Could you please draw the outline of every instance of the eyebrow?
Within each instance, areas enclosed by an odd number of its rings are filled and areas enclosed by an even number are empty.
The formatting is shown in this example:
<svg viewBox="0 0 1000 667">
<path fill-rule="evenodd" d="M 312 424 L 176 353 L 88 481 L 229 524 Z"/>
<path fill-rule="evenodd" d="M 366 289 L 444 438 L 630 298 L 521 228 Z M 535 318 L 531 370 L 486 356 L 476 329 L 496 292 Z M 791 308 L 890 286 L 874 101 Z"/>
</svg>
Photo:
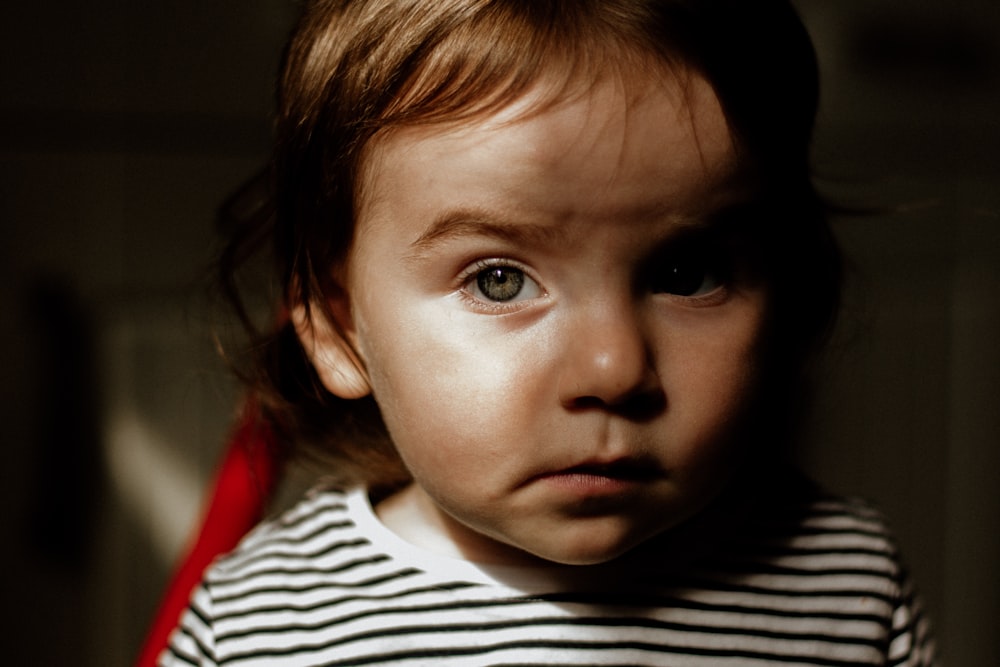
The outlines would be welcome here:
<svg viewBox="0 0 1000 667">
<path fill-rule="evenodd" d="M 564 234 L 561 226 L 509 222 L 488 211 L 472 209 L 460 209 L 446 212 L 440 216 L 411 244 L 407 259 L 419 259 L 438 246 L 457 239 L 476 237 L 490 238 L 518 245 L 548 245 L 557 242 Z"/>
<path fill-rule="evenodd" d="M 462 208 L 443 212 L 410 246 L 409 251 L 404 257 L 404 261 L 418 261 L 424 258 L 436 248 L 451 241 L 466 238 L 489 238 L 523 247 L 553 247 L 565 241 L 567 228 L 559 224 L 513 223 L 488 210 L 475 208 Z M 760 205 L 755 199 L 739 200 L 727 203 L 703 216 L 676 219 L 672 221 L 673 231 L 667 236 L 672 236 L 709 231 L 724 226 L 727 219 L 755 209 Z"/>
</svg>

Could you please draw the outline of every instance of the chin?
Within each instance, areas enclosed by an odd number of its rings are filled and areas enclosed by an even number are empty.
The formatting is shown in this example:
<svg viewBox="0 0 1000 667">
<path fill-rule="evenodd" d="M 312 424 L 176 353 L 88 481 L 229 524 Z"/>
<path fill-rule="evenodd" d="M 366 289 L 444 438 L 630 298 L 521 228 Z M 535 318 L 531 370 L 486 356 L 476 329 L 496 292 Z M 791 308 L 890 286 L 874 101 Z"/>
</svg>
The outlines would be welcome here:
<svg viewBox="0 0 1000 667">
<path fill-rule="evenodd" d="M 608 563 L 630 552 L 658 533 L 658 531 L 638 536 L 632 535 L 601 539 L 597 531 L 589 531 L 589 534 L 585 534 L 576 539 L 570 538 L 549 548 L 528 551 L 533 555 L 546 561 L 562 565 L 579 566 L 590 566 Z"/>
</svg>

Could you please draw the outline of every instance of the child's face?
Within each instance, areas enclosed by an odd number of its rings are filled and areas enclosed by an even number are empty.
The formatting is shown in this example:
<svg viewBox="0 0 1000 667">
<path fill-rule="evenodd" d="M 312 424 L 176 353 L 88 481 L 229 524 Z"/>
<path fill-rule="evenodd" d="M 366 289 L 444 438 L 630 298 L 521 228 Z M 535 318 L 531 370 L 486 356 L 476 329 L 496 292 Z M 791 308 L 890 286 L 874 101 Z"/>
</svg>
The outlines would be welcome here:
<svg viewBox="0 0 1000 667">
<path fill-rule="evenodd" d="M 363 198 L 347 274 L 352 321 L 348 323 L 394 443 L 416 483 L 378 509 L 388 525 L 416 543 L 482 560 L 509 561 L 529 554 L 568 564 L 608 561 L 703 509 L 727 481 L 740 457 L 732 431 L 754 387 L 766 305 L 765 290 L 714 251 L 693 241 L 724 210 L 748 199 L 724 117 L 710 85 L 693 75 L 685 92 L 674 82 L 628 86 L 605 83 L 537 115 L 519 118 L 517 105 L 497 115 L 460 124 L 404 128 L 376 141 L 366 163 Z"/>
</svg>

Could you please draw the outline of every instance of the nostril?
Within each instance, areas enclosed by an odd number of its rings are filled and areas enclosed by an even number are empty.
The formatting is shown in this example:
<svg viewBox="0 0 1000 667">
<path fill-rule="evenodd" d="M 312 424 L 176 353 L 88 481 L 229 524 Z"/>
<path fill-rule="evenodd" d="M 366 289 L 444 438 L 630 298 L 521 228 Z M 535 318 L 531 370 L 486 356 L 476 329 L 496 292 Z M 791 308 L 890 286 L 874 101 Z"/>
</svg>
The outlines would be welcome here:
<svg viewBox="0 0 1000 667">
<path fill-rule="evenodd" d="M 666 395 L 661 389 L 641 392 L 630 395 L 623 401 L 610 407 L 616 413 L 635 421 L 645 421 L 650 420 L 659 415 L 666 409 Z"/>
<path fill-rule="evenodd" d="M 572 408 L 580 410 L 597 409 L 605 409 L 605 402 L 596 396 L 582 396 L 574 399 L 571 406 Z"/>
<path fill-rule="evenodd" d="M 614 402 L 609 403 L 596 396 L 579 396 L 572 403 L 572 408 L 580 411 L 591 410 L 601 410 L 615 414 L 637 422 L 650 420 L 661 414 L 666 408 L 666 394 L 658 387 L 656 390 L 640 391 L 629 394 Z"/>
</svg>

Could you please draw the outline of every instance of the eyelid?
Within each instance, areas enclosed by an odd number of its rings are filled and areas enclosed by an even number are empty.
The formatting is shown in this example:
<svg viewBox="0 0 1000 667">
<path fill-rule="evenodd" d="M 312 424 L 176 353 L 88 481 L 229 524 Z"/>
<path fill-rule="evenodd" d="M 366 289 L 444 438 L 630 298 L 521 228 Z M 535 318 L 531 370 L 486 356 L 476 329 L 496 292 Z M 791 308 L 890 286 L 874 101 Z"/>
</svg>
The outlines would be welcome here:
<svg viewBox="0 0 1000 667">
<path fill-rule="evenodd" d="M 725 282 L 721 282 L 716 288 L 707 293 L 689 296 L 680 295 L 668 293 L 658 293 L 654 296 L 675 302 L 686 307 L 696 308 L 716 306 L 726 302 L 733 293 L 732 288 Z"/>
</svg>

